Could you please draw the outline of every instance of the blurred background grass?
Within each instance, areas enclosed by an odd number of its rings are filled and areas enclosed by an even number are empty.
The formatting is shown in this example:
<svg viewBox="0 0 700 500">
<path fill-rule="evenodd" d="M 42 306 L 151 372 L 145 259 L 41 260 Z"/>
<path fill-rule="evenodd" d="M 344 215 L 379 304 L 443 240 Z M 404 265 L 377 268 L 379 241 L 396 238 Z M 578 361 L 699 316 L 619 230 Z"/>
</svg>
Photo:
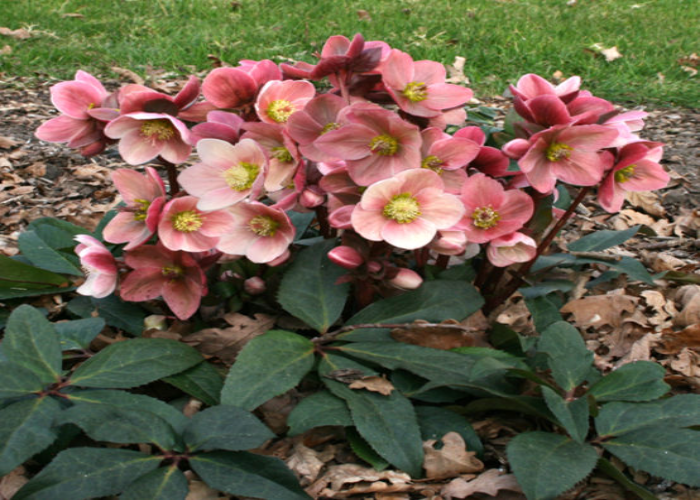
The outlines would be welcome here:
<svg viewBox="0 0 700 500">
<path fill-rule="evenodd" d="M 584 86 L 600 96 L 622 103 L 700 106 L 700 75 L 693 77 L 683 59 L 700 50 L 700 0 L 409 0 L 0 0 L 0 27 L 28 30 L 30 37 L 23 39 L 0 35 L 0 77 L 21 76 L 68 79 L 80 68 L 101 76 L 114 76 L 111 67 L 118 66 L 144 75 L 148 67 L 186 74 L 212 68 L 212 56 L 234 65 L 241 59 L 303 60 L 313 62 L 313 53 L 321 48 L 328 35 L 362 33 L 367 40 L 383 40 L 419 59 L 429 58 L 450 65 L 458 55 L 466 58 L 464 70 L 477 97 L 497 95 L 524 73 L 533 72 L 549 78 L 557 71 L 565 77 L 577 74 L 584 78 Z M 623 57 L 609 62 L 589 49 L 595 43 L 606 49 L 615 46 Z"/>
</svg>

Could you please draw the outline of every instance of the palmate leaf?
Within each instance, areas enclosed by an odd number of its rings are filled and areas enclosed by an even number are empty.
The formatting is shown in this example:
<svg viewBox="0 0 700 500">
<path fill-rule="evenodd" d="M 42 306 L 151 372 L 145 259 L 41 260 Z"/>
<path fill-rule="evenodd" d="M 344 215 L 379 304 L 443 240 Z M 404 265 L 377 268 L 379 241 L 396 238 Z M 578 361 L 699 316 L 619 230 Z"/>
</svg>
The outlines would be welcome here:
<svg viewBox="0 0 700 500">
<path fill-rule="evenodd" d="M 260 420 L 251 413 L 238 407 L 227 405 L 219 405 L 199 412 L 194 415 L 183 433 L 183 439 L 189 450 L 194 451 L 205 451 L 217 449 L 235 451 L 251 449 L 259 447 L 267 440 L 276 436 Z"/>
<path fill-rule="evenodd" d="M 588 350 L 578 330 L 567 322 L 561 321 L 550 324 L 542 333 L 538 345 L 538 350 L 545 353 L 549 356 L 548 363 L 555 381 L 565 390 L 570 390 L 576 387 L 584 381 L 589 373 L 593 360 L 593 353 Z"/>
<path fill-rule="evenodd" d="M 589 430 L 589 404 L 586 397 L 581 398 L 571 401 L 567 401 L 552 389 L 546 386 L 542 386 L 541 389 L 547 405 L 559 422 L 573 439 L 579 443 L 583 443 Z"/>
<path fill-rule="evenodd" d="M 665 375 L 665 370 L 661 365 L 648 361 L 636 361 L 622 366 L 604 377 L 591 386 L 590 393 L 599 401 L 647 401 L 658 398 L 667 393 L 670 387 L 663 379 Z"/>
<path fill-rule="evenodd" d="M 601 436 L 618 436 L 625 433 L 649 426 L 662 426 L 679 428 L 694 426 L 700 426 L 700 394 L 683 394 L 661 400 L 641 403 L 633 403 L 613 402 L 603 405 L 595 421 L 597 433 Z"/>
<path fill-rule="evenodd" d="M 184 474 L 174 465 L 167 467 L 162 467 L 154 470 L 142 476 L 129 486 L 120 496 L 120 500 L 184 500 L 189 493 L 188 482 Z"/>
</svg>

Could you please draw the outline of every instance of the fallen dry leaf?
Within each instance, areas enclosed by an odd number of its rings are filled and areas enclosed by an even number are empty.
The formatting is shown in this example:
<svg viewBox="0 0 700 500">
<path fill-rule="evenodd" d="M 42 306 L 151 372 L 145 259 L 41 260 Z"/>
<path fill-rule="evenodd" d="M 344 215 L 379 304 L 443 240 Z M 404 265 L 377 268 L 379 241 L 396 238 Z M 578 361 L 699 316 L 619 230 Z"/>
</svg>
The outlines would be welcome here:
<svg viewBox="0 0 700 500">
<path fill-rule="evenodd" d="M 143 78 L 134 72 L 128 69 L 123 68 L 114 66 L 115 67 L 110 68 L 121 77 L 126 79 L 136 84 L 140 85 L 144 85 L 145 81 Z"/>
<path fill-rule="evenodd" d="M 60 16 L 63 18 L 74 18 L 83 19 L 85 16 L 83 14 L 79 13 L 65 13 Z"/>
<path fill-rule="evenodd" d="M 7 45 L 5 45 L 1 48 L 0 49 L 0 55 L 9 55 L 11 54 L 13 50 L 11 46 Z"/>
<path fill-rule="evenodd" d="M 478 493 L 482 493 L 491 496 L 497 496 L 499 490 L 504 489 L 520 493 L 521 489 L 513 474 L 505 474 L 497 469 L 489 469 L 472 480 L 467 481 L 462 478 L 455 478 L 442 489 L 441 493 L 446 500 L 457 498 L 461 499 L 468 498 Z"/>
<path fill-rule="evenodd" d="M 189 491 L 185 499 L 186 500 L 219 500 L 219 491 L 212 488 L 208 486 L 205 482 L 196 480 L 192 480 L 190 479 L 188 483 Z"/>
<path fill-rule="evenodd" d="M 437 349 L 446 350 L 464 346 L 488 346 L 484 339 L 485 335 L 485 328 L 476 328 L 466 324 L 462 324 L 454 320 L 446 320 L 434 326 L 420 326 L 428 323 L 421 320 L 415 320 L 414 325 L 406 328 L 396 328 L 391 331 L 391 336 L 397 341 L 415 345 Z M 483 314 L 479 317 L 483 318 Z M 478 317 L 475 321 L 479 321 Z"/>
<path fill-rule="evenodd" d="M 302 486 L 308 485 L 316 480 L 321 470 L 325 466 L 325 462 L 319 457 L 319 452 L 308 447 L 301 443 L 296 443 L 294 447 L 292 455 L 286 461 L 288 467 L 300 477 Z"/>
<path fill-rule="evenodd" d="M 390 381 L 382 376 L 366 376 L 352 382 L 348 387 L 351 389 L 365 389 L 369 391 L 376 392 L 386 396 L 390 395 L 394 388 Z"/>
<path fill-rule="evenodd" d="M 589 296 L 569 302 L 560 309 L 560 312 L 573 314 L 574 323 L 576 327 L 583 328 L 599 328 L 602 326 L 611 326 L 618 329 L 622 324 L 625 313 L 633 313 L 636 309 L 639 299 L 633 296 L 617 294 L 601 295 Z"/>
<path fill-rule="evenodd" d="M 0 136 L 0 149 L 9 149 L 14 147 L 20 144 L 21 143 L 17 141 L 10 137 L 2 136 Z"/>
<path fill-rule="evenodd" d="M 314 498 L 345 498 L 350 495 L 364 493 L 405 491 L 411 488 L 409 475 L 400 471 L 387 470 L 379 472 L 373 469 L 354 464 L 343 464 L 329 467 L 326 473 L 307 488 L 306 492 Z"/>
<path fill-rule="evenodd" d="M 585 50 L 592 53 L 596 55 L 602 55 L 607 62 L 611 62 L 622 57 L 622 54 L 618 50 L 616 46 L 611 47 L 607 48 L 599 43 L 595 43 Z"/>
<path fill-rule="evenodd" d="M 480 460 L 475 457 L 475 452 L 467 451 L 465 442 L 461 435 L 456 432 L 449 432 L 443 436 L 441 440 L 445 445 L 440 449 L 435 449 L 436 440 L 428 440 L 423 443 L 423 449 L 425 454 L 424 459 L 423 466 L 426 471 L 426 477 L 434 480 L 454 477 L 460 474 L 473 473 L 483 470 L 484 465 Z"/>
<path fill-rule="evenodd" d="M 700 322 L 687 327 L 680 331 L 666 330 L 662 332 L 658 344 L 654 349 L 659 353 L 667 355 L 675 355 L 685 348 L 700 351 Z"/>
<path fill-rule="evenodd" d="M 645 298 L 646 303 L 653 311 L 653 315 L 647 316 L 648 322 L 659 329 L 670 327 L 673 319 L 678 312 L 672 300 L 667 300 L 661 292 L 654 290 L 644 290 L 640 295 Z"/>
<path fill-rule="evenodd" d="M 358 19 L 362 21 L 371 21 L 372 19 L 370 13 L 366 10 L 360 9 L 356 11 L 358 18 Z"/>
<path fill-rule="evenodd" d="M 697 55 L 697 53 L 693 53 L 689 55 L 690 56 L 680 58 L 677 62 L 681 65 L 696 67 L 700 66 L 700 56 Z"/>
<path fill-rule="evenodd" d="M 632 205 L 643 209 L 648 214 L 658 217 L 662 217 L 666 214 L 666 210 L 660 203 L 659 195 L 650 191 L 629 191 L 626 197 L 628 202 Z"/>
<path fill-rule="evenodd" d="M 26 469 L 22 466 L 20 466 L 0 478 L 0 499 L 11 499 L 19 489 L 30 480 L 26 476 Z"/>
<path fill-rule="evenodd" d="M 12 30 L 6 27 L 0 27 L 0 35 L 9 36 L 13 38 L 21 40 L 29 38 L 32 36 L 29 30 L 22 28 Z"/>
<path fill-rule="evenodd" d="M 448 65 L 446 66 L 448 77 L 445 81 L 448 83 L 457 84 L 468 85 L 470 82 L 469 78 L 464 74 L 464 69 L 466 58 L 461 56 L 456 56 L 454 61 L 452 65 Z"/>
<path fill-rule="evenodd" d="M 680 311 L 675 317 L 673 321 L 674 325 L 680 327 L 686 327 L 700 323 L 700 285 L 687 285 L 678 289 L 676 296 Z"/>
</svg>

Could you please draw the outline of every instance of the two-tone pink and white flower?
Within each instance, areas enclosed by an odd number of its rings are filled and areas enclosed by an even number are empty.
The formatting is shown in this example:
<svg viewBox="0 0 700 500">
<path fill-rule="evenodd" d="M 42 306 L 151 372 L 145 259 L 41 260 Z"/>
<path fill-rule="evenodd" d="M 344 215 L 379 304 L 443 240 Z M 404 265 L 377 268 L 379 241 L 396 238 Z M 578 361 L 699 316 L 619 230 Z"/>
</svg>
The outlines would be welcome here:
<svg viewBox="0 0 700 500">
<path fill-rule="evenodd" d="M 537 249 L 537 244 L 531 237 L 519 232 L 515 232 L 510 234 L 496 238 L 490 241 L 486 251 L 487 258 L 495 267 L 505 267 L 515 263 L 528 262 L 535 258 Z"/>
<path fill-rule="evenodd" d="M 265 191 L 276 192 L 289 186 L 292 182 L 297 170 L 302 163 L 302 159 L 300 155 L 296 144 L 284 126 L 257 122 L 250 122 L 243 125 L 245 132 L 241 138 L 256 141 L 268 157 L 269 166 L 265 175 L 264 184 Z"/>
<path fill-rule="evenodd" d="M 354 230 L 366 239 L 373 241 L 385 241 L 396 247 L 409 250 L 425 246 L 433 239 L 438 230 L 450 228 L 460 220 L 464 212 L 464 207 L 457 197 L 444 192 L 444 185 L 438 174 L 430 170 L 422 169 L 413 169 L 397 174 L 391 178 L 374 183 L 367 188 L 352 213 L 351 219 Z"/>
<path fill-rule="evenodd" d="M 104 239 L 111 243 L 128 243 L 123 250 L 131 250 L 146 242 L 156 231 L 162 209 L 166 201 L 164 184 L 156 170 L 147 166 L 145 175 L 130 169 L 118 169 L 112 173 L 111 178 L 126 205 L 105 227 L 103 233 Z"/>
<path fill-rule="evenodd" d="M 178 183 L 190 194 L 199 198 L 197 209 L 204 211 L 220 210 L 250 197 L 255 198 L 261 193 L 268 167 L 267 157 L 258 143 L 251 139 L 244 139 L 234 145 L 218 139 L 202 139 L 196 147 L 201 162 L 186 169 L 178 176 Z"/>
<path fill-rule="evenodd" d="M 224 210 L 220 210 L 204 212 L 197 208 L 198 198 L 194 196 L 183 196 L 172 200 L 165 205 L 158 226 L 158 235 L 160 240 L 165 247 L 172 251 L 183 250 L 189 252 L 204 252 L 213 249 L 219 241 L 219 237 L 226 233 L 232 226 L 234 221 L 229 213 Z"/>
<path fill-rule="evenodd" d="M 99 241 L 93 237 L 86 234 L 81 234 L 74 237 L 79 244 L 75 247 L 75 252 L 79 257 L 81 265 L 87 276 L 86 281 L 76 290 L 79 294 L 90 296 L 97 298 L 103 298 L 109 295 L 116 289 L 118 278 L 118 267 L 115 259 L 109 250 Z"/>
<path fill-rule="evenodd" d="M 266 123 L 284 125 L 294 113 L 301 111 L 310 100 L 315 96 L 316 92 L 315 88 L 312 83 L 303 80 L 299 81 L 288 80 L 284 81 L 268 81 L 261 89 L 255 104 L 255 109 L 260 120 Z"/>
</svg>

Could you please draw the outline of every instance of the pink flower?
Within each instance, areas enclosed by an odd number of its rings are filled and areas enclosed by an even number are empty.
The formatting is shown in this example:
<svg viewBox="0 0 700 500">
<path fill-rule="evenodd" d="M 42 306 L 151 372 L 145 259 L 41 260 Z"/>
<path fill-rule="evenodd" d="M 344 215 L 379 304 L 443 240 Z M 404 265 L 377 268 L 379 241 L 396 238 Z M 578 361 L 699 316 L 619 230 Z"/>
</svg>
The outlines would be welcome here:
<svg viewBox="0 0 700 500">
<path fill-rule="evenodd" d="M 536 242 L 531 238 L 519 232 L 515 232 L 510 234 L 496 238 L 490 241 L 486 252 L 488 260 L 496 267 L 505 267 L 512 264 L 522 262 L 527 262 L 535 258 L 537 246 Z"/>
<path fill-rule="evenodd" d="M 258 86 L 254 78 L 247 72 L 240 68 L 223 67 L 215 69 L 209 73 L 203 81 L 202 92 L 207 100 L 220 108 L 234 109 L 253 103 L 258 90 Z"/>
<path fill-rule="evenodd" d="M 670 179 L 669 175 L 658 162 L 662 153 L 662 147 L 661 143 L 645 142 L 636 142 L 623 147 L 619 152 L 617 162 L 604 179 L 599 189 L 599 200 L 602 207 L 609 212 L 618 212 L 624 203 L 626 192 L 633 191 L 646 191 L 660 189 L 666 186 Z"/>
<path fill-rule="evenodd" d="M 346 104 L 342 98 L 333 94 L 323 94 L 309 101 L 304 109 L 292 115 L 287 124 L 287 129 L 290 136 L 299 143 L 299 148 L 302 154 L 313 161 L 329 161 L 336 157 L 324 153 L 315 146 L 315 141 L 324 134 L 341 126 L 338 120 L 339 111 L 344 108 Z"/>
<path fill-rule="evenodd" d="M 135 112 L 121 116 L 109 123 L 105 129 L 105 133 L 109 138 L 120 139 L 119 146 L 120 155 L 128 164 L 135 165 L 145 163 L 159 156 L 171 163 L 178 164 L 186 161 L 191 152 L 191 133 L 184 123 L 168 114 L 162 113 Z"/>
<path fill-rule="evenodd" d="M 530 184 L 539 192 L 547 193 L 553 190 L 557 180 L 580 186 L 589 186 L 597 184 L 602 178 L 606 169 L 605 156 L 600 154 L 600 150 L 607 147 L 614 141 L 618 134 L 616 130 L 598 125 L 582 125 L 578 126 L 556 126 L 536 134 L 529 139 L 530 147 L 518 163 Z"/>
<path fill-rule="evenodd" d="M 641 141 L 640 137 L 633 133 L 641 130 L 644 126 L 644 119 L 648 114 L 643 111 L 630 111 L 617 114 L 605 120 L 600 124 L 616 129 L 619 133 L 618 137 L 610 147 L 622 147 L 629 143 Z"/>
<path fill-rule="evenodd" d="M 432 170 L 440 175 L 448 192 L 458 194 L 464 181 L 467 177 L 465 166 L 475 158 L 480 148 L 474 141 L 464 138 L 451 136 L 436 128 L 426 128 L 421 132 L 422 142 L 421 150 L 422 156 L 422 162 L 421 167 Z"/>
<path fill-rule="evenodd" d="M 462 188 L 461 198 L 466 210 L 464 218 L 456 227 L 464 230 L 470 243 L 484 243 L 520 229 L 532 216 L 534 209 L 534 204 L 530 196 L 520 190 L 505 190 L 499 182 L 481 173 L 478 173 L 469 177 Z"/>
<path fill-rule="evenodd" d="M 120 111 L 122 115 L 141 112 L 154 113 L 165 113 L 184 121 L 203 121 L 207 113 L 213 109 L 213 104 L 204 102 L 195 103 L 200 94 L 200 84 L 198 78 L 192 75 L 182 89 L 173 97 L 141 85 L 129 85 L 120 90 Z"/>
<path fill-rule="evenodd" d="M 169 250 L 160 243 L 156 245 L 144 245 L 125 254 L 125 263 L 134 269 L 124 279 L 120 288 L 121 296 L 123 300 L 140 302 L 154 299 L 161 296 L 173 313 L 181 320 L 185 320 L 196 312 L 201 302 L 201 297 L 207 294 L 206 278 L 202 270 L 192 256 L 184 252 L 177 252 Z"/>
<path fill-rule="evenodd" d="M 240 129 L 244 121 L 241 117 L 234 113 L 222 111 L 210 111 L 207 115 L 207 121 L 196 125 L 191 129 L 192 137 L 192 143 L 196 146 L 200 140 L 207 138 L 220 139 L 235 145 L 239 138 Z"/>
<path fill-rule="evenodd" d="M 242 138 L 256 141 L 266 153 L 269 160 L 269 167 L 265 176 L 264 183 L 265 190 L 272 192 L 278 191 L 286 187 L 291 183 L 298 168 L 301 163 L 301 159 L 296 144 L 292 139 L 283 126 L 264 123 L 253 122 L 244 124 L 243 127 L 246 131 Z"/>
<path fill-rule="evenodd" d="M 229 213 L 223 210 L 204 212 L 197 209 L 198 198 L 194 196 L 185 196 L 171 200 L 165 206 L 158 227 L 158 236 L 165 247 L 172 251 L 183 250 L 189 252 L 202 252 L 210 250 L 216 246 L 221 235 L 227 232 L 234 222 Z"/>
<path fill-rule="evenodd" d="M 270 81 L 266 83 L 260 91 L 255 106 L 257 114 L 261 121 L 273 124 L 286 124 L 288 120 L 294 113 L 302 110 L 308 101 L 314 97 L 316 92 L 315 87 L 309 81 Z"/>
<path fill-rule="evenodd" d="M 399 118 L 396 113 L 373 104 L 359 103 L 346 108 L 345 117 L 348 123 L 338 129 L 328 132 L 315 141 L 316 147 L 324 153 L 346 161 L 350 177 L 360 186 L 367 186 L 380 180 L 389 178 L 402 171 L 421 167 L 421 137 L 418 127 Z"/>
<path fill-rule="evenodd" d="M 295 229 L 285 212 L 258 202 L 243 202 L 228 208 L 235 222 L 231 228 L 221 238 L 216 248 L 225 253 L 235 255 L 244 255 L 251 261 L 255 263 L 271 263 L 284 256 L 295 235 Z"/>
<path fill-rule="evenodd" d="M 352 212 L 352 226 L 358 234 L 371 241 L 385 241 L 396 247 L 410 250 L 428 245 L 439 230 L 449 228 L 459 221 L 465 209 L 457 197 L 444 192 L 444 186 L 439 176 L 435 172 L 424 169 L 414 169 L 397 174 L 391 178 L 383 180 L 369 186 L 363 194 L 359 203 Z"/>
<path fill-rule="evenodd" d="M 467 248 L 468 241 L 464 231 L 458 230 L 440 230 L 435 237 L 429 244 L 429 248 L 435 252 L 442 255 L 460 255 L 464 253 Z"/>
<path fill-rule="evenodd" d="M 90 296 L 97 298 L 104 298 L 111 294 L 116 288 L 118 276 L 118 269 L 114 258 L 109 250 L 99 241 L 93 237 L 85 234 L 76 235 L 74 239 L 80 243 L 75 247 L 75 252 L 80 259 L 81 265 L 87 275 L 87 280 L 76 290 L 79 294 Z"/>
<path fill-rule="evenodd" d="M 566 103 L 572 100 L 578 95 L 581 82 L 581 77 L 575 76 L 568 79 L 556 86 L 553 85 L 543 78 L 535 74 L 526 74 L 520 78 L 515 86 L 511 85 L 510 90 L 513 95 L 525 101 L 543 95 L 552 95 L 556 96 Z"/>
<path fill-rule="evenodd" d="M 515 174 L 512 172 L 508 172 L 509 159 L 501 150 L 484 145 L 486 141 L 486 136 L 480 127 L 470 126 L 457 130 L 454 135 L 455 138 L 461 138 L 470 140 L 476 143 L 480 148 L 475 158 L 468 164 L 468 168 L 472 168 L 493 177 L 498 177 Z"/>
<path fill-rule="evenodd" d="M 131 250 L 146 242 L 156 231 L 161 211 L 166 200 L 164 184 L 155 169 L 146 166 L 146 175 L 127 169 L 118 169 L 111 174 L 112 180 L 126 205 L 105 227 L 103 233 L 104 239 L 111 243 L 128 243 L 123 250 Z"/>
<path fill-rule="evenodd" d="M 199 197 L 197 208 L 204 211 L 217 210 L 228 207 L 249 197 L 256 197 L 260 194 L 268 167 L 267 159 L 259 144 L 250 139 L 244 139 L 235 145 L 216 139 L 204 139 L 198 142 L 197 149 L 201 162 L 186 169 L 178 177 L 178 181 L 189 194 Z"/>
<path fill-rule="evenodd" d="M 430 118 L 440 115 L 441 111 L 463 105 L 471 99 L 473 94 L 470 89 L 455 85 L 445 83 L 446 71 L 442 64 L 427 60 L 414 62 L 410 55 L 395 49 L 383 65 L 382 74 L 383 82 L 388 91 L 400 108 L 411 115 Z"/>
</svg>

